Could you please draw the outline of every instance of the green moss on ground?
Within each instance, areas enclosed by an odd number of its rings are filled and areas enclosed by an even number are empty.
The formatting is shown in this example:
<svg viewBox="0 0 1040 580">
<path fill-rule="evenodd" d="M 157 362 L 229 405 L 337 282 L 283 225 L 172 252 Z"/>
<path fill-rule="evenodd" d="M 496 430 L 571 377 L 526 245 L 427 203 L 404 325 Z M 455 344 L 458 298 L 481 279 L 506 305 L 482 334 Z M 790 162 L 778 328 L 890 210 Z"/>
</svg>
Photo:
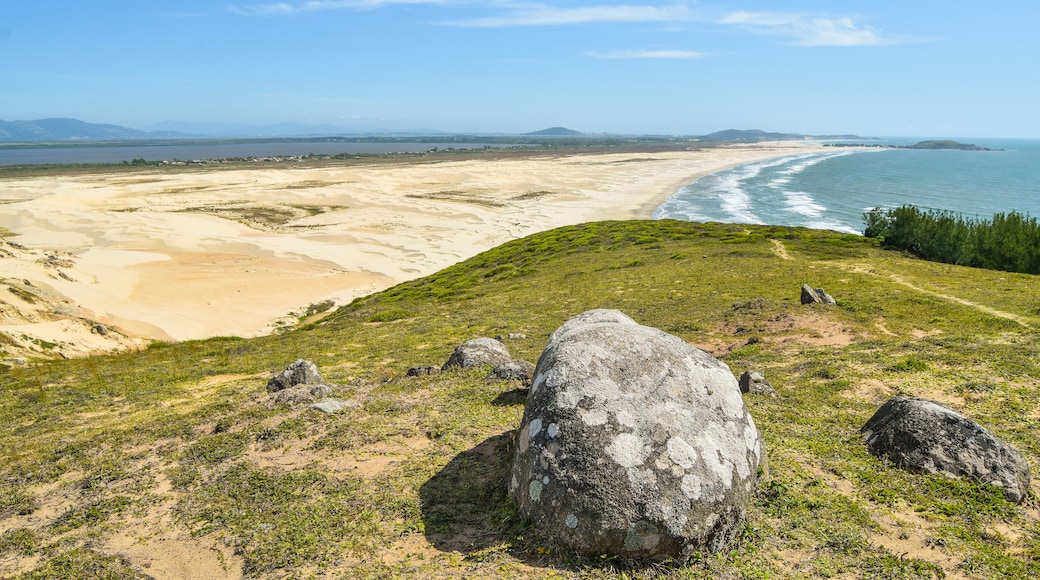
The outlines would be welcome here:
<svg viewBox="0 0 1040 580">
<path fill-rule="evenodd" d="M 1022 450 L 1032 465 L 1039 466 L 1040 376 L 1040 302 L 1035 277 L 928 263 L 878 249 L 869 238 L 801 229 L 663 221 L 601 222 L 561 228 L 505 244 L 431 276 L 358 300 L 315 323 L 280 335 L 248 340 L 226 337 L 153 346 L 138 353 L 49 363 L 0 373 L 0 576 L 50 578 L 66 573 L 130 579 L 149 573 L 124 547 L 174 537 L 208 556 L 228 577 L 463 577 L 826 578 L 1036 577 L 1040 572 L 1040 530 L 1035 493 L 1021 506 L 1010 505 L 995 488 L 900 471 L 867 454 L 857 430 L 885 400 L 896 394 L 925 396 L 949 403 Z M 746 399 L 768 446 L 770 477 L 764 481 L 743 533 L 727 554 L 697 555 L 684 565 L 641 567 L 608 558 L 581 558 L 541 542 L 507 499 L 503 483 L 524 401 L 518 383 L 487 383 L 486 370 L 452 371 L 433 376 L 404 377 L 408 367 L 443 364 L 454 346 L 470 338 L 522 332 L 527 338 L 507 342 L 514 354 L 535 362 L 548 335 L 568 317 L 591 308 L 615 308 L 715 353 L 738 374 L 752 367 L 763 372 L 781 397 Z M 334 416 L 271 402 L 265 390 L 266 379 L 297 358 L 313 359 L 348 408 Z M 838 300 L 838 307 L 809 307 L 798 303 L 802 283 L 824 288 Z"/>
</svg>

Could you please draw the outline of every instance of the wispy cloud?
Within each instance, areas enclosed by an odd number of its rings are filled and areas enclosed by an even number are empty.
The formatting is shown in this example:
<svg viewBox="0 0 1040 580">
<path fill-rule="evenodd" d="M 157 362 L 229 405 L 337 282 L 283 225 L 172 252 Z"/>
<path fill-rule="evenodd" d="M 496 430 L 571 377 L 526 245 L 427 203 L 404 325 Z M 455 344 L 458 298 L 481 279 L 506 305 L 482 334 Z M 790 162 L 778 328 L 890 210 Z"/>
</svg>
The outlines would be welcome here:
<svg viewBox="0 0 1040 580">
<path fill-rule="evenodd" d="M 437 5 L 450 4 L 453 0 L 311 0 L 303 2 L 280 2 L 241 7 L 236 6 L 231 9 L 235 12 L 243 15 L 266 16 L 289 15 L 300 13 L 342 9 L 363 10 L 371 10 L 387 6 L 402 5 Z"/>
<path fill-rule="evenodd" d="M 858 25 L 850 18 L 814 18 L 801 14 L 793 14 L 758 12 L 735 12 L 718 21 L 723 24 L 738 25 L 766 33 L 789 37 L 792 44 L 800 46 L 874 46 L 899 44 L 918 41 L 905 36 L 880 33 L 872 27 L 864 25 Z"/>
<path fill-rule="evenodd" d="M 693 59 L 706 57 L 709 54 L 701 52 L 676 50 L 627 50 L 623 51 L 599 52 L 585 52 L 586 56 L 601 59 Z"/>
<path fill-rule="evenodd" d="M 593 6 L 573 8 L 562 8 L 541 4 L 532 4 L 511 8 L 501 15 L 443 22 L 448 25 L 479 28 L 570 25 L 600 22 L 668 22 L 692 19 L 692 15 L 688 7 L 678 4 L 667 6 L 632 5 L 610 6 Z"/>
</svg>

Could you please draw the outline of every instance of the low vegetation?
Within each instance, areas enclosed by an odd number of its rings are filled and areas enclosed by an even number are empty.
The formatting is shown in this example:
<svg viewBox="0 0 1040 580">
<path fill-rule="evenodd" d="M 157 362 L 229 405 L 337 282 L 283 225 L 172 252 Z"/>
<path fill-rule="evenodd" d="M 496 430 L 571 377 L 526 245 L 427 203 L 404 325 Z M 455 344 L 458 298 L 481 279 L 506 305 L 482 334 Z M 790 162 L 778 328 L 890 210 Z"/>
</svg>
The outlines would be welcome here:
<svg viewBox="0 0 1040 580">
<path fill-rule="evenodd" d="M 212 577 L 719 578 L 1027 578 L 1040 576 L 1040 521 L 1036 493 L 1017 507 L 993 487 L 902 471 L 867 454 L 858 430 L 881 404 L 895 394 L 929 397 L 950 404 L 1020 449 L 1035 468 L 1040 465 L 1040 335 L 1040 304 L 1035 277 L 927 262 L 879 248 L 876 239 L 796 228 L 689 223 L 665 220 L 597 223 L 557 229 L 505 244 L 438 273 L 355 301 L 314 323 L 283 334 L 248 340 L 227 337 L 154 346 L 132 354 L 53 362 L 0 372 L 0 576 L 15 578 L 90 577 L 120 578 L 173 577 L 184 562 Z M 689 562 L 642 565 L 606 557 L 582 558 L 543 542 L 506 497 L 504 483 L 525 394 L 517 383 L 487 382 L 485 369 L 406 378 L 408 367 L 443 364 L 455 345 L 474 337 L 522 332 L 527 338 L 506 341 L 514 355 L 535 361 L 551 331 L 571 315 L 596 307 L 619 308 L 641 323 L 662 328 L 721 357 L 737 374 L 751 368 L 762 371 L 781 396 L 746 399 L 767 444 L 769 470 L 741 535 L 726 554 L 696 554 Z M 331 415 L 272 402 L 264 387 L 271 374 L 300 357 L 314 360 L 348 409 Z M 802 283 L 825 288 L 839 306 L 802 306 L 798 294 Z"/>
<path fill-rule="evenodd" d="M 960 214 L 939 210 L 922 210 L 914 206 L 905 205 L 895 209 L 875 208 L 864 215 L 866 236 L 878 239 L 884 248 L 907 251 L 921 258 L 945 263 L 1013 272 L 1040 274 L 1040 225 L 1036 218 L 1015 212 L 995 214 L 991 219 L 967 218 Z"/>
</svg>

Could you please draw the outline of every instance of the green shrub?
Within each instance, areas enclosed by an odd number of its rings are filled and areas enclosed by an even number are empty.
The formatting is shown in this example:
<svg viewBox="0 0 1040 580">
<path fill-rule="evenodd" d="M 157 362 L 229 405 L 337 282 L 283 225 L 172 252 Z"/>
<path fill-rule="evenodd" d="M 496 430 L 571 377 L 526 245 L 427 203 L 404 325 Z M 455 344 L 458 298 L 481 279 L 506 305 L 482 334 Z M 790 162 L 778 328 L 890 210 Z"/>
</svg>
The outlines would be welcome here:
<svg viewBox="0 0 1040 580">
<path fill-rule="evenodd" d="M 894 209 L 886 210 L 876 208 L 864 214 L 865 236 L 878 239 L 882 247 L 906 251 L 927 260 L 966 266 L 1022 273 L 1040 274 L 1040 225 L 1035 218 L 1016 212 L 995 214 L 991 219 L 967 219 L 962 215 L 947 211 L 935 210 L 924 211 L 910 204 Z"/>
</svg>

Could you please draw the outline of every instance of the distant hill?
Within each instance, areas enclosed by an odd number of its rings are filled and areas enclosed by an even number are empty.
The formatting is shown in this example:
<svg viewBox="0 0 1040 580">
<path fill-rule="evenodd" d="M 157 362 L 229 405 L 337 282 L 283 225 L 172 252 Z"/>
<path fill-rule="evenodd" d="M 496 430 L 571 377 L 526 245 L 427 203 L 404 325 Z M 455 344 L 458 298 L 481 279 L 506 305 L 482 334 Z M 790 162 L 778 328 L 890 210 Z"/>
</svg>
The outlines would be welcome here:
<svg viewBox="0 0 1040 580">
<path fill-rule="evenodd" d="M 928 140 L 919 142 L 911 146 L 905 147 L 911 149 L 946 150 L 990 151 L 995 151 L 993 149 L 973 144 L 966 144 L 951 140 Z"/>
<path fill-rule="evenodd" d="M 68 141 L 109 140 L 124 140 L 183 137 L 183 134 L 170 132 L 148 132 L 116 125 L 90 123 L 70 118 L 44 118 L 46 119 L 30 120 L 0 121 L 0 142 L 45 142 Z"/>
<path fill-rule="evenodd" d="M 563 127 L 553 127 L 534 132 L 527 133 L 526 135 L 535 136 L 580 136 L 584 134 L 581 132 Z"/>
<path fill-rule="evenodd" d="M 732 129 L 719 131 L 700 137 L 702 141 L 752 143 L 766 141 L 809 140 L 864 140 L 864 138 L 854 135 L 812 135 L 772 132 L 767 132 L 760 130 L 739 130 Z"/>
<path fill-rule="evenodd" d="M 84 141 L 114 141 L 152 139 L 317 137 L 352 135 L 419 135 L 428 136 L 445 134 L 437 130 L 423 129 L 392 131 L 376 127 L 320 125 L 309 125 L 290 123 L 263 125 L 224 124 L 220 123 L 184 123 L 167 121 L 149 126 L 142 130 L 117 125 L 90 123 L 71 118 L 48 118 L 36 120 L 0 121 L 0 143 L 28 143 Z"/>
<path fill-rule="evenodd" d="M 172 121 L 164 121 L 144 128 L 150 130 L 173 131 L 200 136 L 222 138 L 269 138 L 302 137 L 357 136 L 432 136 L 448 134 L 443 131 L 424 128 L 402 129 L 392 129 L 371 125 L 355 124 L 347 125 L 283 123 L 260 125 L 254 125 L 227 123 L 191 123 Z"/>
</svg>

